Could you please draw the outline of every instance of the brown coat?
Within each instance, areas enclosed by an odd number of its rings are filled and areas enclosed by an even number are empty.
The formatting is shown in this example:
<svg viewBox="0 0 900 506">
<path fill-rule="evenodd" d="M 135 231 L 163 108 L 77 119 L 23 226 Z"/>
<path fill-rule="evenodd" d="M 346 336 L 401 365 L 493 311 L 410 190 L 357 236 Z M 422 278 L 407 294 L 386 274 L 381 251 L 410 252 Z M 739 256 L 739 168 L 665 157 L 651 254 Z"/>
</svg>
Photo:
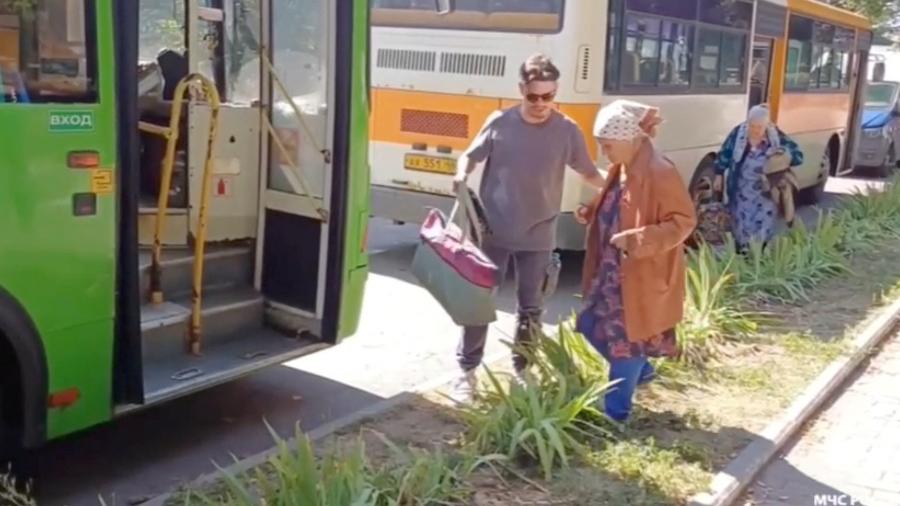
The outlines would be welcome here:
<svg viewBox="0 0 900 506">
<path fill-rule="evenodd" d="M 644 142 L 627 174 L 620 205 L 621 232 L 628 232 L 626 255 L 622 262 L 622 293 L 626 331 L 631 342 L 640 342 L 672 328 L 682 320 L 685 291 L 685 263 L 683 243 L 697 226 L 695 209 L 684 182 L 671 161 L 664 157 L 649 140 Z M 596 273 L 598 257 L 598 228 L 595 222 L 598 208 L 608 187 L 600 191 L 591 206 L 582 283 L 583 294 L 587 294 Z M 612 166 L 609 173 L 609 181 L 615 181 L 621 172 L 621 166 Z"/>
</svg>

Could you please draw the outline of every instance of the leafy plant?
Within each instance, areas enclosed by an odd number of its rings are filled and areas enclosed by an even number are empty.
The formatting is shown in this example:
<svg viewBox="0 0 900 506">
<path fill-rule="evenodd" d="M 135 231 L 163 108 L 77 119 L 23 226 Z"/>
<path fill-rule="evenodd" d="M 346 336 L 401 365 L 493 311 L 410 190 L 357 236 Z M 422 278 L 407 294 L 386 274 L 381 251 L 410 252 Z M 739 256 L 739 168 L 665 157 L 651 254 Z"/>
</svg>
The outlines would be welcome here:
<svg viewBox="0 0 900 506">
<path fill-rule="evenodd" d="M 292 448 L 269 427 L 277 446 L 276 454 L 270 458 L 266 466 L 257 467 L 247 476 L 243 477 L 231 475 L 221 469 L 226 488 L 223 496 L 213 499 L 197 494 L 203 503 L 236 506 L 264 505 L 271 506 L 379 506 L 377 492 L 368 479 L 367 464 L 364 445 L 361 441 L 345 454 L 329 453 L 317 460 L 311 441 L 297 427 L 295 438 L 296 446 Z"/>
<path fill-rule="evenodd" d="M 704 244 L 695 252 L 691 253 L 686 271 L 686 296 L 684 317 L 677 329 L 680 352 L 679 358 L 681 362 L 694 367 L 701 367 L 710 359 L 714 357 L 725 342 L 753 333 L 758 329 L 753 315 L 738 309 L 740 300 L 735 291 L 735 272 L 736 254 L 733 248 L 726 249 L 722 256 L 717 256 L 709 246 Z"/>
<path fill-rule="evenodd" d="M 11 473 L 0 473 L 0 504 L 12 506 L 36 506 L 37 504 L 30 494 L 31 490 L 27 485 L 22 489 L 16 478 Z"/>
<path fill-rule="evenodd" d="M 484 464 L 501 458 L 497 456 L 492 456 L 476 458 L 467 454 L 451 455 L 444 452 L 439 448 L 433 452 L 414 448 L 402 449 L 382 435 L 375 433 L 394 455 L 393 461 L 375 472 L 371 480 L 372 485 L 377 491 L 378 506 L 421 506 L 466 503 L 472 491 L 465 486 L 465 482 L 472 472 Z"/>
<path fill-rule="evenodd" d="M 555 340 L 536 332 L 532 347 L 519 350 L 526 355 L 536 371 L 533 382 L 526 385 L 502 383 L 492 371 L 487 370 L 488 386 L 481 402 L 463 409 L 463 415 L 468 427 L 467 442 L 477 454 L 500 454 L 511 460 L 537 463 L 548 481 L 552 476 L 555 468 L 568 467 L 574 456 L 585 451 L 585 443 L 607 438 L 610 434 L 603 426 L 604 415 L 598 408 L 599 401 L 610 385 L 603 380 L 606 365 L 584 338 L 575 332 L 568 323 L 560 324 L 558 334 Z"/>
</svg>

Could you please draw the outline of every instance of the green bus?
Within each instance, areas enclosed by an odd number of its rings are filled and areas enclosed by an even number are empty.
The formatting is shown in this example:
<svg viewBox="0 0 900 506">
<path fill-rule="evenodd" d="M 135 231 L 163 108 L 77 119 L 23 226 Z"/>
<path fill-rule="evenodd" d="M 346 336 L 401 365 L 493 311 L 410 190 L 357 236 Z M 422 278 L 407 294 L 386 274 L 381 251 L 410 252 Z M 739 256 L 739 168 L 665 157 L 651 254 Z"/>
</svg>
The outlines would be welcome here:
<svg viewBox="0 0 900 506">
<path fill-rule="evenodd" d="M 368 268 L 366 244 L 369 210 L 368 128 L 368 0 L 0 0 L 0 373 L 0 452 L 8 455 L 166 401 L 335 344 L 357 331 Z"/>
</svg>

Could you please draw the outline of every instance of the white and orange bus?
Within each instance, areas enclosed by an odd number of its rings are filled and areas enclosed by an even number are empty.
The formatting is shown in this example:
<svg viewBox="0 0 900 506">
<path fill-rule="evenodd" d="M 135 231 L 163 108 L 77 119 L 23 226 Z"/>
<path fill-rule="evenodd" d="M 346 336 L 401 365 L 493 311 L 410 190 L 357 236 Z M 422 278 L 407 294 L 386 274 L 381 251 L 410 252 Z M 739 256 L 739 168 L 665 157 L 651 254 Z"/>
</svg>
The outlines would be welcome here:
<svg viewBox="0 0 900 506">
<path fill-rule="evenodd" d="M 596 158 L 596 144 L 589 135 L 598 107 L 616 98 L 630 98 L 659 106 L 666 121 L 658 140 L 692 187 L 711 171 L 713 157 L 730 130 L 745 118 L 749 106 L 768 101 L 780 126 L 799 143 L 806 156 L 798 175 L 805 201 L 817 201 L 829 176 L 842 171 L 857 116 L 852 114 L 865 80 L 865 67 L 872 29 L 865 17 L 810 0 L 372 0 L 372 77 L 371 154 L 373 214 L 398 221 L 419 223 L 428 206 L 447 208 L 451 200 L 451 179 L 457 155 L 465 148 L 492 111 L 518 103 L 517 71 L 522 60 L 537 50 L 551 56 L 563 74 L 557 106 L 581 125 Z M 560 249 L 582 249 L 584 233 L 572 213 L 590 192 L 573 173 L 566 181 L 558 238 Z"/>
</svg>

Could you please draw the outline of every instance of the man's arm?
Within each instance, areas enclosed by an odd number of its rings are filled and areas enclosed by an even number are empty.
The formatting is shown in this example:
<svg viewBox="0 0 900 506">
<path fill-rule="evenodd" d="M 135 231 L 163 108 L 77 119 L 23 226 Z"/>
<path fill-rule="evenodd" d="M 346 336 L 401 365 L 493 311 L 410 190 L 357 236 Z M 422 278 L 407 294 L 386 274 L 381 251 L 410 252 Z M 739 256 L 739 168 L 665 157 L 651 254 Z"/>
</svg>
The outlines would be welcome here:
<svg viewBox="0 0 900 506">
<path fill-rule="evenodd" d="M 585 139 L 579 128 L 573 124 L 571 142 L 572 148 L 570 158 L 566 163 L 580 175 L 586 183 L 598 189 L 602 188 L 605 183 L 605 178 L 594 163 L 588 151 Z"/>
<path fill-rule="evenodd" d="M 467 149 L 460 156 L 457 160 L 457 167 L 453 185 L 454 192 L 458 191 L 459 187 L 464 184 L 468 177 L 475 169 L 478 164 L 486 160 L 489 156 L 491 151 L 493 134 L 492 129 L 492 125 L 501 112 L 497 111 L 488 118 L 478 134 Z"/>
</svg>

